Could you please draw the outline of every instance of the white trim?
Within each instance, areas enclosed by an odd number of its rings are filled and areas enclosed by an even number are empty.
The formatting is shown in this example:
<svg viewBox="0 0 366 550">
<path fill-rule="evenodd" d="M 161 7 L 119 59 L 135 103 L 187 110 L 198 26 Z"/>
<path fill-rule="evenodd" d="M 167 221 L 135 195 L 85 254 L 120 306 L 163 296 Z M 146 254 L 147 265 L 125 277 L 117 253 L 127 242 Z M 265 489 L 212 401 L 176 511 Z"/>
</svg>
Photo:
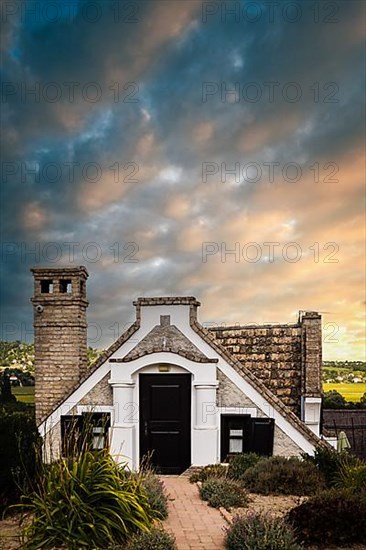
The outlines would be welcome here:
<svg viewBox="0 0 366 550">
<path fill-rule="evenodd" d="M 113 427 L 114 421 L 114 406 L 102 405 L 78 405 L 76 408 L 76 415 L 80 415 L 84 413 L 110 413 L 111 417 L 111 427 Z"/>
<path fill-rule="evenodd" d="M 68 415 L 73 408 L 78 405 L 83 398 L 109 373 L 110 369 L 109 363 L 103 363 L 97 370 L 74 391 L 69 398 L 53 411 L 49 417 L 39 426 L 39 433 L 43 438 L 60 420 L 61 416 Z"/>
<path fill-rule="evenodd" d="M 242 407 L 238 407 L 240 406 L 236 407 L 217 407 L 219 415 L 226 415 L 224 414 L 233 415 L 249 415 L 254 418 L 258 417 L 257 416 L 257 409 L 253 407 L 252 408 Z"/>
</svg>

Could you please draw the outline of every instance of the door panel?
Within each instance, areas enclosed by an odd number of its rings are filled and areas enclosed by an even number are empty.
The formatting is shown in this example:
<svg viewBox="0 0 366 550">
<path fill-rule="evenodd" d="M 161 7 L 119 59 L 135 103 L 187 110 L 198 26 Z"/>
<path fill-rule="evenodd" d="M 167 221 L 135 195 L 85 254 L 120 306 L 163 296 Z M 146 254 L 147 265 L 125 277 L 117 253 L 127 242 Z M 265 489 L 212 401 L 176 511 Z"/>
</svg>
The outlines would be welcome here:
<svg viewBox="0 0 366 550">
<path fill-rule="evenodd" d="M 151 454 L 151 462 L 161 473 L 172 474 L 182 473 L 190 464 L 191 420 L 191 374 L 140 374 L 140 460 L 145 456 Z"/>
</svg>

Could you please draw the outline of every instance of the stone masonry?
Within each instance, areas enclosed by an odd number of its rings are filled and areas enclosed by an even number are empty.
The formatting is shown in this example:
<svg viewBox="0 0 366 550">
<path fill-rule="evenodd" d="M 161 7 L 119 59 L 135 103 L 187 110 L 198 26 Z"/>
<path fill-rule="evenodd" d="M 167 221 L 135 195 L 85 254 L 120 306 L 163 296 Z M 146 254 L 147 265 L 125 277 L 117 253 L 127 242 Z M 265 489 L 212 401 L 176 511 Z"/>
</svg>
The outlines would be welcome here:
<svg viewBox="0 0 366 550">
<path fill-rule="evenodd" d="M 301 413 L 301 396 L 319 397 L 322 395 L 321 374 L 322 359 L 321 354 L 321 316 L 314 312 L 306 312 L 300 315 L 298 323 L 291 325 L 278 325 L 215 327 L 209 329 L 219 343 L 223 346 L 261 381 L 274 394 L 299 417 Z"/>
<path fill-rule="evenodd" d="M 36 374 L 35 398 L 36 406 L 36 420 L 38 424 L 50 414 L 56 405 L 80 380 L 86 372 L 87 366 L 87 332 L 86 309 L 88 305 L 86 298 L 86 280 L 88 276 L 86 268 L 82 267 L 62 268 L 35 268 L 31 270 L 34 276 L 34 295 L 31 300 L 34 308 L 35 366 Z"/>
</svg>

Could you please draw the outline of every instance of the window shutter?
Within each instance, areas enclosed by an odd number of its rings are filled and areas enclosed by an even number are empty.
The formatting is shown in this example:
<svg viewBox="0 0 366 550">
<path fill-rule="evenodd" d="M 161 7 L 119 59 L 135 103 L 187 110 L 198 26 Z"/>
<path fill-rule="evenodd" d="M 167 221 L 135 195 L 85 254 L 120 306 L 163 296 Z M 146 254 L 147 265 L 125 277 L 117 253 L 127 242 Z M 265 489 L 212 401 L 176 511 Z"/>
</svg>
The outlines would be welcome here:
<svg viewBox="0 0 366 550">
<path fill-rule="evenodd" d="M 251 447 L 251 451 L 261 455 L 271 456 L 273 454 L 274 434 L 274 419 L 262 418 L 253 418 L 252 421 Z"/>
</svg>

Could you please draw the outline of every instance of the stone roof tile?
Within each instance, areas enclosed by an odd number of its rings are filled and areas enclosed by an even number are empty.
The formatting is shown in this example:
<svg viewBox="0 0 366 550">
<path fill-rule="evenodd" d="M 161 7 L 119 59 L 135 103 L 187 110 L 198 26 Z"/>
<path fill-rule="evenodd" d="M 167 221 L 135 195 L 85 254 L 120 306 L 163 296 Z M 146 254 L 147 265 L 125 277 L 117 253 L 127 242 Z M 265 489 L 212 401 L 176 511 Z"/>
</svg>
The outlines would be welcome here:
<svg viewBox="0 0 366 550">
<path fill-rule="evenodd" d="M 156 325 L 127 355 L 117 362 L 128 362 L 151 353 L 166 352 L 174 353 L 196 362 L 202 363 L 217 362 L 217 359 L 211 359 L 205 356 L 179 329 L 174 325 Z"/>
</svg>

